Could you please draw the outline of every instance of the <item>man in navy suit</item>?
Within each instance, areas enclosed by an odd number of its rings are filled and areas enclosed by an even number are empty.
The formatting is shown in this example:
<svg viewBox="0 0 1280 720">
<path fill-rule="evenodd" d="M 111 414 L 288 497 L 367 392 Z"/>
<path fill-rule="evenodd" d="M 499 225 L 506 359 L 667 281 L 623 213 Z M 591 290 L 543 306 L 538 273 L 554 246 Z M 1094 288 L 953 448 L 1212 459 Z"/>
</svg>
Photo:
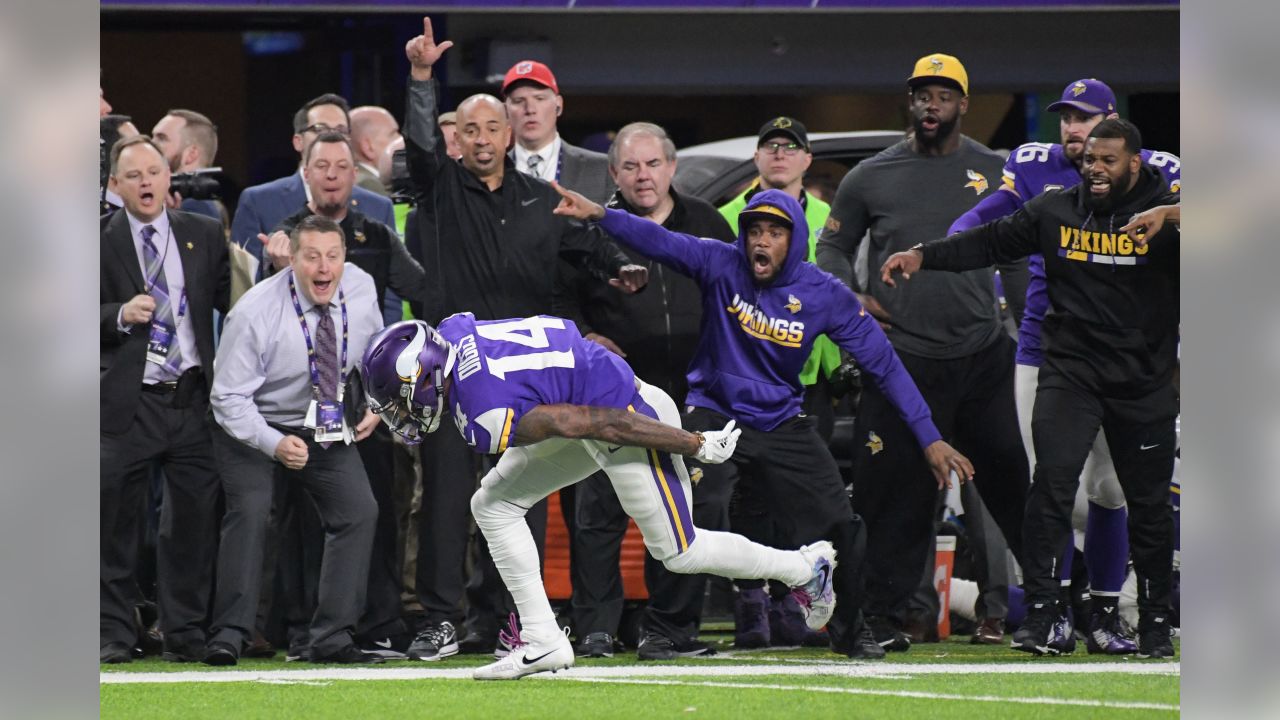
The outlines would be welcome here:
<svg viewBox="0 0 1280 720">
<path fill-rule="evenodd" d="M 232 225 L 231 239 L 262 260 L 264 239 L 286 218 L 297 212 L 311 200 L 300 167 L 298 172 L 270 182 L 248 188 L 241 194 Z M 345 99 L 335 94 L 324 94 L 309 101 L 298 110 L 293 119 L 293 146 L 300 158 L 305 148 L 310 145 L 321 132 L 334 130 L 350 136 L 349 105 Z M 352 208 L 392 228 L 396 227 L 391 201 L 386 198 L 358 187 L 354 190 L 350 203 Z"/>
</svg>

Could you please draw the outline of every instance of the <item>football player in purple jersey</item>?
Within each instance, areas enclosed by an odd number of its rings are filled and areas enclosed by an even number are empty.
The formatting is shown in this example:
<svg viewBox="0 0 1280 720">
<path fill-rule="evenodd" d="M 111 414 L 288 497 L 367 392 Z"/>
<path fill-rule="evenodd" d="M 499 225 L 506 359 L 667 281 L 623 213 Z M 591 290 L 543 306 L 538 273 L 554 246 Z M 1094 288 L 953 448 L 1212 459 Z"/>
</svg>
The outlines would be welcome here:
<svg viewBox="0 0 1280 720">
<path fill-rule="evenodd" d="M 1127 520 L 1124 499 L 1103 433 L 1099 433 L 1085 467 L 1073 524 L 1085 537 L 1084 551 L 1092 595 L 1090 618 L 1075 617 L 1075 623 L 1085 625 L 1088 650 L 1092 653 L 1127 654 L 1137 650 L 1116 609 L 1129 558 Z M 1067 84 L 1060 99 L 1046 109 L 1059 112 L 1061 143 L 1025 143 L 1012 152 L 1004 167 L 1002 187 L 952 223 L 948 236 L 1011 214 L 1040 193 L 1072 187 L 1081 182 L 1081 161 L 1087 136 L 1103 119 L 1118 118 L 1115 96 L 1109 85 L 1087 77 Z M 1025 446 L 1031 462 L 1035 464 L 1035 451 L 1031 439 L 1031 419 L 1042 356 L 1040 327 L 1049 309 L 1043 257 L 1037 253 L 1029 258 L 1029 280 L 1024 314 L 1019 330 L 1015 377 L 1017 407 Z M 1173 154 L 1142 149 L 1142 161 L 1158 169 L 1172 192 L 1180 191 L 1180 159 Z M 1059 652 L 1071 652 L 1075 644 L 1071 619 L 1064 613 L 1058 624 L 1053 648 Z M 1064 551 L 1060 571 L 1065 594 L 1070 583 L 1074 541 Z"/>
<path fill-rule="evenodd" d="M 577 483 L 600 469 L 608 475 L 625 511 L 638 523 L 648 551 L 674 573 L 716 573 L 727 577 L 775 579 L 790 585 L 812 629 L 824 627 L 836 606 L 832 580 L 837 554 L 830 542 L 818 541 L 788 552 L 752 542 L 737 534 L 700 530 L 691 523 L 690 482 L 683 455 L 713 465 L 732 457 L 740 432 L 731 420 L 720 430 L 684 432 L 676 405 L 666 393 L 639 380 L 621 357 L 582 337 L 574 323 L 550 316 L 479 322 L 468 312 L 447 317 L 436 330 L 419 320 L 394 324 L 370 341 L 361 365 L 370 405 L 398 436 L 413 444 L 435 429 L 450 410 L 458 430 L 476 452 L 502 455 L 471 499 L 471 511 L 489 546 L 497 568 L 520 613 L 503 641 L 512 650 L 504 657 L 473 672 L 474 679 L 516 679 L 532 673 L 565 669 L 575 664 L 574 648 L 558 626 L 541 578 L 539 556 L 524 515 L 532 505 L 558 489 Z"/>
</svg>

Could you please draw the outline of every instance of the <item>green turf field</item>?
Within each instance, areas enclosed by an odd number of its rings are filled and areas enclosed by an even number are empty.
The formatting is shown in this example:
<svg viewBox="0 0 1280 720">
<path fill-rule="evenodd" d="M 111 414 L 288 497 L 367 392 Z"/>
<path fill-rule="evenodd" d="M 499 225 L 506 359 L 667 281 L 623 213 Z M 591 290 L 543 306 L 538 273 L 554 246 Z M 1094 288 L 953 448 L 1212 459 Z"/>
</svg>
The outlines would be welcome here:
<svg viewBox="0 0 1280 720">
<path fill-rule="evenodd" d="M 935 645 L 918 645 L 906 654 L 891 654 L 887 662 L 852 662 L 817 648 L 734 652 L 726 644 L 716 657 L 663 663 L 639 663 L 631 653 L 610 659 L 580 660 L 570 671 L 532 676 L 516 682 L 481 683 L 469 679 L 469 670 L 488 661 L 483 656 L 459 656 L 437 663 L 400 661 L 362 668 L 286 663 L 281 659 L 242 662 L 238 667 L 221 669 L 148 660 L 102 671 L 101 718 L 497 718 L 662 718 L 666 717 L 749 718 L 799 711 L 803 717 L 900 718 L 904 713 L 927 718 L 1086 718 L 1173 717 L 1179 712 L 1180 663 L 1090 656 L 1083 652 L 1060 658 L 1035 658 L 1000 647 L 972 646 L 957 638 Z"/>
</svg>

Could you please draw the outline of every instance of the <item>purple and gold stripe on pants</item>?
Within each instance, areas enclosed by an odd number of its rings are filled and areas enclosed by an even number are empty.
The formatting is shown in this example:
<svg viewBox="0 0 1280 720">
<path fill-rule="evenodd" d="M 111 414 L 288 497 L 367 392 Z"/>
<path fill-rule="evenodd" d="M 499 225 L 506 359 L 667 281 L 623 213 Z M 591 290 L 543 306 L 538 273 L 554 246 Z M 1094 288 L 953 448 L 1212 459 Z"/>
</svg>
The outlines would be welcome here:
<svg viewBox="0 0 1280 720">
<path fill-rule="evenodd" d="M 678 553 L 686 551 L 695 538 L 695 531 L 691 516 L 690 499 L 686 494 L 670 454 L 651 449 L 647 450 L 650 474 L 658 492 L 670 526 L 676 540 Z M 637 405 L 642 414 L 658 420 L 657 413 L 637 394 L 634 404 L 627 407 L 630 411 L 637 412 Z"/>
</svg>

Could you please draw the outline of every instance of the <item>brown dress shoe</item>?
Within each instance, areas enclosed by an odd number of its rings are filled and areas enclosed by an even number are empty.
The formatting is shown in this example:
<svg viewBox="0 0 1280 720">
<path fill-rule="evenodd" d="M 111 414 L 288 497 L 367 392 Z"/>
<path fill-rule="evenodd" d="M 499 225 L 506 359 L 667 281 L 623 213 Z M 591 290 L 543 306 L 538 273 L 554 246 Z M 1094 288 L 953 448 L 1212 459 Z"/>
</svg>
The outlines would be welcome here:
<svg viewBox="0 0 1280 720">
<path fill-rule="evenodd" d="M 271 658 L 275 656 L 276 650 L 260 631 L 255 628 L 250 641 L 247 645 L 243 654 L 248 658 Z"/>
<path fill-rule="evenodd" d="M 970 640 L 970 644 L 1004 645 L 1004 641 L 1005 627 L 1002 619 L 989 618 L 983 620 L 976 630 Z"/>
</svg>

